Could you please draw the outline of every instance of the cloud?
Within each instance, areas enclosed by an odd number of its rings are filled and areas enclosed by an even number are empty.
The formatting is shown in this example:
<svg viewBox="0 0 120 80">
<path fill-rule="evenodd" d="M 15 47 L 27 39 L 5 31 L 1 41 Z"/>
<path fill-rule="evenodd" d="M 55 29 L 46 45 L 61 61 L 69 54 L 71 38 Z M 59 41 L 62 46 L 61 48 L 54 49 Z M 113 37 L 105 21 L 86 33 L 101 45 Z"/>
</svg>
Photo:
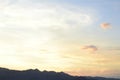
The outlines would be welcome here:
<svg viewBox="0 0 120 80">
<path fill-rule="evenodd" d="M 11 27 L 11 26 L 19 28 L 23 28 L 38 29 L 42 27 L 43 28 L 51 28 L 56 29 L 60 28 L 64 29 L 73 27 L 71 26 L 78 27 L 89 25 L 93 22 L 93 17 L 89 14 L 83 11 L 80 11 L 77 7 L 72 10 L 71 9 L 69 6 L 65 6 L 61 4 L 53 4 L 45 2 L 44 3 L 40 2 L 38 3 L 31 0 L 30 1 L 28 0 L 27 1 L 19 0 L 15 2 L 12 0 L 11 0 L 12 2 L 8 1 L 10 0 L 4 0 L 6 1 L 1 1 L 0 5 L 3 4 L 1 7 L 0 14 L 0 26 L 3 27 Z"/>
<path fill-rule="evenodd" d="M 84 46 L 80 49 L 84 50 L 88 50 L 87 51 L 93 52 L 98 50 L 98 47 L 94 45 L 86 45 L 88 46 Z"/>
<path fill-rule="evenodd" d="M 33 0 L 0 0 L 0 34 L 1 32 L 0 39 L 0 43 L 2 43 L 4 45 L 10 46 L 14 45 L 12 49 L 11 53 L 18 48 L 18 49 L 21 48 L 20 50 L 26 51 L 26 53 L 30 51 L 29 50 L 25 48 L 33 48 L 30 50 L 34 49 L 33 52 L 36 49 L 44 47 L 41 45 L 47 44 L 45 43 L 50 43 L 57 37 L 57 39 L 60 34 L 66 34 L 71 35 L 67 33 L 68 30 L 71 34 L 73 30 L 72 27 L 75 27 L 75 29 L 79 29 L 76 27 L 85 27 L 91 25 L 94 21 L 94 19 L 92 15 L 86 12 L 87 11 L 83 9 L 85 8 L 77 7 L 70 7 L 75 5 L 69 5 L 65 6 L 65 5 L 52 2 L 50 3 L 46 1 L 47 2 L 41 2 L 44 0 L 39 0 L 38 2 Z M 1 53 L 9 50 L 4 50 L 0 50 Z M 0 48 L 3 48 L 3 46 L 0 46 Z M 8 53 L 6 52 L 5 52 L 6 54 Z M 64 31 L 65 30 L 67 31 Z"/>
<path fill-rule="evenodd" d="M 111 28 L 111 27 L 110 23 L 103 23 L 100 25 L 102 29 L 107 29 Z"/>
<path fill-rule="evenodd" d="M 0 0 L 0 45 L 1 43 L 0 48 L 1 48 L 0 53 L 8 55 L 9 54 L 14 54 L 12 55 L 18 54 L 34 56 L 38 56 L 39 54 L 41 49 L 47 49 L 52 48 L 53 45 L 55 48 L 51 49 L 54 53 L 58 53 L 58 51 L 60 50 L 54 49 L 58 47 L 55 45 L 60 46 L 56 44 L 57 42 L 56 40 L 63 40 L 60 38 L 64 36 L 58 37 L 60 33 L 71 35 L 66 32 L 68 31 L 72 34 L 73 29 L 71 28 L 74 27 L 76 28 L 74 29 L 79 29 L 76 27 L 85 27 L 91 25 L 94 21 L 93 22 L 94 19 L 92 15 L 90 14 L 83 8 L 83 11 L 79 9 L 81 9 L 81 7 L 75 7 L 71 8 L 72 5 L 66 6 L 62 5 L 64 4 L 57 3 L 59 4 L 52 2 L 54 3 L 40 2 L 44 0 L 39 0 L 39 2 L 37 2 L 37 0 Z M 46 52 L 44 50 L 40 52 Z M 57 35 L 57 39 L 56 38 Z"/>
</svg>

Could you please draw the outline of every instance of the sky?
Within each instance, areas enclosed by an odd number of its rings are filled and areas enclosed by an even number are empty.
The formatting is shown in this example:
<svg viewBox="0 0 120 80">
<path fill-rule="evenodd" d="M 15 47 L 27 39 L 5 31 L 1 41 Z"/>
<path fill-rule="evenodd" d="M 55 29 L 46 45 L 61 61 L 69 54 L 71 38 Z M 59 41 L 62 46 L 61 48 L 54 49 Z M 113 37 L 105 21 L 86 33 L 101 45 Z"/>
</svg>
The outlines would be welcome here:
<svg viewBox="0 0 120 80">
<path fill-rule="evenodd" d="M 38 68 L 39 70 L 58 71 L 63 71 L 72 75 L 90 76 L 94 76 L 113 77 L 120 78 L 120 38 L 119 33 L 120 35 L 120 22 L 119 24 L 120 18 L 120 0 L 0 0 L 0 67 L 2 67 L 19 70 L 32 69 Z"/>
</svg>

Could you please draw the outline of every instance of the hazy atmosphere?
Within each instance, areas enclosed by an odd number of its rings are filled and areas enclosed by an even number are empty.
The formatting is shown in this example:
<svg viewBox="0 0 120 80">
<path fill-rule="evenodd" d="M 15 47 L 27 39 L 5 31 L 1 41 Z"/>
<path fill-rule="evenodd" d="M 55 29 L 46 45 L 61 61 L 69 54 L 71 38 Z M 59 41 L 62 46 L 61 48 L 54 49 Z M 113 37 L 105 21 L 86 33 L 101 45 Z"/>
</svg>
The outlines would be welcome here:
<svg viewBox="0 0 120 80">
<path fill-rule="evenodd" d="M 19 70 L 32 69 L 38 68 L 39 70 L 58 71 L 63 71 L 70 74 L 75 75 L 90 76 L 94 76 L 113 77 L 120 78 L 120 0 L 0 0 L 0 67 L 2 67 Z"/>
</svg>

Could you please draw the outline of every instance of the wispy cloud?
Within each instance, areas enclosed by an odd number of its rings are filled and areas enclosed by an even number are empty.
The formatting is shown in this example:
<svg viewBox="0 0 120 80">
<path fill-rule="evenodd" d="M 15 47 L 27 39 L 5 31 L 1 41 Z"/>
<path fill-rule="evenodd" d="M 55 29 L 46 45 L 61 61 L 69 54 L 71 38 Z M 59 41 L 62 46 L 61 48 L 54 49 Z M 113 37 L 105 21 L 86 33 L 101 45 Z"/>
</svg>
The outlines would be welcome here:
<svg viewBox="0 0 120 80">
<path fill-rule="evenodd" d="M 5 27 L 13 26 L 14 27 L 23 28 L 27 28 L 38 29 L 42 27 L 47 27 L 48 29 L 48 27 L 56 29 L 57 28 L 63 28 L 61 29 L 70 28 L 71 26 L 71 25 L 76 27 L 80 26 L 89 25 L 91 24 L 93 20 L 92 21 L 92 16 L 89 14 L 79 11 L 80 10 L 73 11 L 69 9 L 71 7 L 69 7 L 58 5 L 47 3 L 39 3 L 41 2 L 37 3 L 35 2 L 31 3 L 31 0 L 29 1 L 24 1 L 24 2 L 24 4 L 20 3 L 23 2 L 22 0 L 20 0 L 16 1 L 16 2 L 12 0 L 12 2 L 10 5 L 10 1 L 6 0 L 6 1 L 1 2 L 0 6 L 1 4 L 5 4 L 1 6 L 0 15 L 1 15 L 0 18 L 1 23 L 0 26 Z M 14 2 L 15 4 L 12 3 Z M 77 9 L 76 7 L 75 9 Z"/>
<path fill-rule="evenodd" d="M 93 52 L 98 50 L 98 47 L 94 45 L 88 45 L 84 46 L 80 49 L 88 51 Z"/>
<path fill-rule="evenodd" d="M 21 47 L 24 51 L 28 51 L 29 52 L 27 48 L 36 49 L 41 48 L 44 43 L 51 42 L 52 39 L 53 41 L 54 35 L 56 36 L 58 33 L 59 35 L 58 30 L 66 30 L 65 34 L 67 31 L 72 31 L 72 27 L 82 27 L 87 26 L 93 23 L 93 16 L 90 15 L 92 14 L 89 14 L 81 10 L 77 7 L 71 8 L 71 6 L 65 6 L 61 4 L 54 4 L 46 2 L 42 2 L 42 0 L 39 1 L 39 2 L 32 0 L 0 0 L 0 29 L 1 36 L 0 34 L 1 42 L 4 46 L 5 42 L 7 46 L 12 46 L 11 42 L 13 42 L 15 47 L 14 49 L 13 47 L 13 51 L 17 49 L 20 49 L 21 51 Z M 56 30 L 57 31 L 52 31 L 52 30 Z M 9 41 L 7 40 L 8 38 L 9 40 Z M 3 47 L 1 46 L 0 46 L 1 48 Z M 1 51 L 5 52 L 2 50 L 1 50 Z"/>
</svg>

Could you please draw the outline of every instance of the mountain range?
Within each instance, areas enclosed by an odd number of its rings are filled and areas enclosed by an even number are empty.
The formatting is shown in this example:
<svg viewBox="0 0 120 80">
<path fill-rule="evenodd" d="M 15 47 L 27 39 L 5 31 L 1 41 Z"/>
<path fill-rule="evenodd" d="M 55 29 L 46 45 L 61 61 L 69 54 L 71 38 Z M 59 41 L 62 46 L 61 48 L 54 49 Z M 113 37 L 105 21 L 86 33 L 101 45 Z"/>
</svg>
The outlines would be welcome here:
<svg viewBox="0 0 120 80">
<path fill-rule="evenodd" d="M 41 71 L 37 69 L 30 69 L 21 71 L 17 70 L 12 70 L 5 68 L 0 68 L 0 80 L 120 80 L 120 79 L 112 78 L 97 77 L 83 76 L 72 76 L 66 73 L 62 72 L 47 71 Z"/>
</svg>

